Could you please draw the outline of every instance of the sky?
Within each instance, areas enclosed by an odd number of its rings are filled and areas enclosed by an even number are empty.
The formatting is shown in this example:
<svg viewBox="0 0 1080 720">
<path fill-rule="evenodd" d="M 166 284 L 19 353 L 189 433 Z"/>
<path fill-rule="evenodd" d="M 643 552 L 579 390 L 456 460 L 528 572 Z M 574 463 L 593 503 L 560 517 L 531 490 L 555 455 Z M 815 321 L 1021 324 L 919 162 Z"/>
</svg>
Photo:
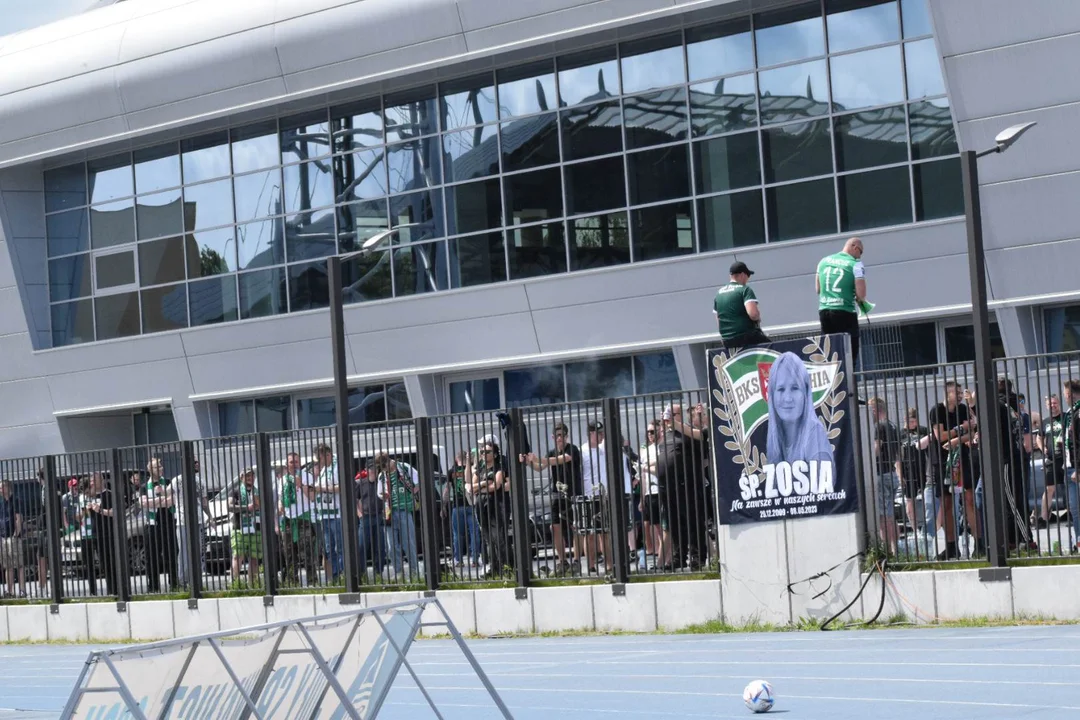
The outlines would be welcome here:
<svg viewBox="0 0 1080 720">
<path fill-rule="evenodd" d="M 43 25 L 82 11 L 94 4 L 96 0 L 0 0 L 0 36 Z"/>
</svg>

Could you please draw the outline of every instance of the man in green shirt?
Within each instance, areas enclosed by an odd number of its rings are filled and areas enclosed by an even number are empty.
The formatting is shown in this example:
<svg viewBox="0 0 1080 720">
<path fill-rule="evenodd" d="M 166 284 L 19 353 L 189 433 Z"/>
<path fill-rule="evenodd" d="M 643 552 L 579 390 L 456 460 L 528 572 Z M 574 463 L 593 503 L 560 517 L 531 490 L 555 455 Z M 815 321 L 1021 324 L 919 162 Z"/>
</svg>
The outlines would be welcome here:
<svg viewBox="0 0 1080 720">
<path fill-rule="evenodd" d="M 862 261 L 863 243 L 858 237 L 848 239 L 841 252 L 823 258 L 818 264 L 815 280 L 816 290 L 819 300 L 819 315 L 821 330 L 823 334 L 846 333 L 851 336 L 852 360 L 853 364 L 857 363 L 859 351 L 859 330 L 858 317 L 859 307 L 866 299 L 865 273 Z"/>
<path fill-rule="evenodd" d="M 754 273 L 741 261 L 732 264 L 729 269 L 730 280 L 728 284 L 720 288 L 714 300 L 714 313 L 717 317 L 719 333 L 726 349 L 733 350 L 749 345 L 768 343 L 770 339 L 760 330 L 760 314 L 757 297 L 748 284 L 750 278 Z"/>
</svg>

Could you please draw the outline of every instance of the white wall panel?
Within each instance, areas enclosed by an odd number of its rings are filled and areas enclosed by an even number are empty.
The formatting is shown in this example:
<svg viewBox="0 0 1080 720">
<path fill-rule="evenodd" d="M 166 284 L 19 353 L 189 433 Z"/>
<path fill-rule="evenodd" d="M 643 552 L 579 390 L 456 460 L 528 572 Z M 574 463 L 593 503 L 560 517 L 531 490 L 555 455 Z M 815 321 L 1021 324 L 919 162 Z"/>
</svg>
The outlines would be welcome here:
<svg viewBox="0 0 1080 720">
<path fill-rule="evenodd" d="M 1080 5 L 1073 0 L 1029 0 L 1019 3 L 1014 0 L 931 0 L 931 4 L 939 46 L 946 57 L 1076 32 L 1080 31 Z"/>
</svg>

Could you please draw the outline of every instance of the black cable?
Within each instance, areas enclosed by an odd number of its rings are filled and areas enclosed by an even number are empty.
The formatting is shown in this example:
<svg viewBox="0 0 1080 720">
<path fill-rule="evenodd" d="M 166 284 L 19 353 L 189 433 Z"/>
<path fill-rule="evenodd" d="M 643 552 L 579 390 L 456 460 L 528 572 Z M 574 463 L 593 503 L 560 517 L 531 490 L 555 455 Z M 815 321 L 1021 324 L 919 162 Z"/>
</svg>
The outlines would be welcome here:
<svg viewBox="0 0 1080 720">
<path fill-rule="evenodd" d="M 887 571 L 887 559 L 882 559 L 875 562 L 873 571 L 868 573 L 859 590 L 854 597 L 845 607 L 825 621 L 821 627 L 821 631 L 830 631 L 829 626 L 858 602 L 870 581 L 876 574 L 881 576 L 881 591 L 878 608 L 873 617 L 866 621 L 843 626 L 848 627 L 856 625 L 868 626 L 874 624 L 883 612 L 885 599 L 885 578 Z M 832 579 L 830 573 L 853 559 L 857 559 L 860 555 L 856 553 L 830 568 L 815 574 L 805 579 L 789 583 L 786 590 L 791 594 L 797 594 L 794 587 L 804 583 L 808 584 L 823 577 L 829 579 L 829 586 L 811 597 L 816 600 L 826 594 L 832 588 Z"/>
</svg>

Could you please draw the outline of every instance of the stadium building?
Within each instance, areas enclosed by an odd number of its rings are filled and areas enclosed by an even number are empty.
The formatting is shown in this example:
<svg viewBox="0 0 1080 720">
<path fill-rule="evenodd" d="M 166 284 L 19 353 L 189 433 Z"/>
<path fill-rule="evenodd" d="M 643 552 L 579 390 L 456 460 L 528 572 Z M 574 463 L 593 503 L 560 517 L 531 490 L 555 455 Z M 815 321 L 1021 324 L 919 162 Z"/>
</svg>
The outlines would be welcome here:
<svg viewBox="0 0 1080 720">
<path fill-rule="evenodd" d="M 786 333 L 815 329 L 814 264 L 856 232 L 865 239 L 870 297 L 878 306 L 864 339 L 864 368 L 964 360 L 974 355 L 958 150 L 988 148 L 999 129 L 1030 119 L 1040 124 L 1008 155 L 986 157 L 980 166 L 996 349 L 1009 355 L 1076 348 L 1080 313 L 1076 277 L 1080 152 L 1069 138 L 1080 119 L 1080 88 L 1070 59 L 1080 55 L 1080 4 L 1057 0 L 529 0 L 128 0 L 0 40 L 0 457 L 326 425 L 333 422 L 326 255 L 353 250 L 384 229 L 405 225 L 388 246 L 346 263 L 346 319 L 354 422 L 704 386 L 704 349 L 716 340 L 711 299 L 734 257 L 752 267 L 767 332 Z"/>
</svg>

